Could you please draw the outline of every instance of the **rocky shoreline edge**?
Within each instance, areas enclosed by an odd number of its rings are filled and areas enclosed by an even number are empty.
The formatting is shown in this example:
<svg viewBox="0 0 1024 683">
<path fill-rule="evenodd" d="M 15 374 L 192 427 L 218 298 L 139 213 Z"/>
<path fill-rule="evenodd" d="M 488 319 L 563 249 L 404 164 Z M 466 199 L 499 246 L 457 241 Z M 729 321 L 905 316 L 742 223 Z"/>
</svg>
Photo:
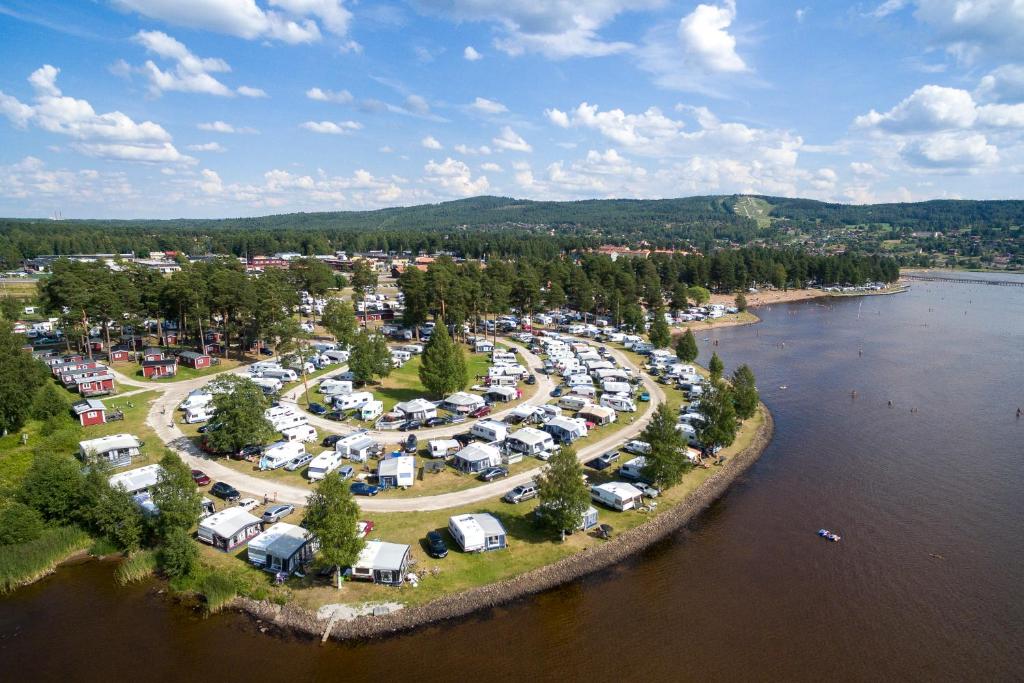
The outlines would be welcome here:
<svg viewBox="0 0 1024 683">
<path fill-rule="evenodd" d="M 382 615 L 367 615 L 348 621 L 326 622 L 304 608 L 238 597 L 229 605 L 269 626 L 296 634 L 341 641 L 372 639 L 408 631 L 429 624 L 465 617 L 475 612 L 502 605 L 567 583 L 620 562 L 662 539 L 688 522 L 722 496 L 733 482 L 758 459 L 770 441 L 774 430 L 773 418 L 767 407 L 761 404 L 764 419 L 747 448 L 733 456 L 713 475 L 706 480 L 684 500 L 670 510 L 596 548 L 579 553 L 508 579 L 439 598 L 423 605 L 402 609 Z"/>
</svg>

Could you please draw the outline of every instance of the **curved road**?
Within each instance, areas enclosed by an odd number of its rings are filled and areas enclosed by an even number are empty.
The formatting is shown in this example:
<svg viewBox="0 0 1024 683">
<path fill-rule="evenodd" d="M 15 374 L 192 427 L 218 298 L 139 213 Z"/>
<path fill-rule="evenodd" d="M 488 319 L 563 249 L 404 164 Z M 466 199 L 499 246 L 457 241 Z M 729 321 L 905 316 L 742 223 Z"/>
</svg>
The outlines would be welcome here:
<svg viewBox="0 0 1024 683">
<path fill-rule="evenodd" d="M 310 491 L 308 487 L 260 477 L 238 471 L 207 455 L 185 436 L 176 423 L 177 408 L 191 390 L 200 388 L 222 373 L 165 384 L 140 382 L 115 371 L 119 382 L 125 385 L 161 391 L 162 395 L 152 403 L 147 422 L 166 445 L 176 451 L 190 467 L 203 470 L 213 479 L 227 482 L 239 490 L 258 498 L 267 493 L 276 493 L 277 501 L 304 506 Z M 530 481 L 540 473 L 542 466 L 493 482 L 458 491 L 430 496 L 403 498 L 359 498 L 359 507 L 368 512 L 430 511 L 456 507 L 499 497 L 511 488 Z M 642 373 L 643 383 L 652 400 L 644 416 L 601 440 L 577 451 L 579 461 L 589 460 L 628 441 L 642 432 L 660 404 L 666 400 L 664 389 Z M 539 405 L 546 402 L 553 383 L 548 375 L 539 375 L 537 393 L 525 403 Z M 418 431 L 419 438 L 440 438 L 467 429 L 467 422 L 452 426 Z M 310 423 L 337 433 L 340 425 L 311 415 Z M 541 360 L 522 348 L 522 355 L 528 367 L 534 367 Z M 619 350 L 608 348 L 623 366 L 636 368 Z M 247 368 L 243 366 L 225 372 L 240 375 L 247 374 Z M 379 438 L 391 438 L 394 432 L 370 432 Z M 509 412 L 511 408 L 493 415 L 499 417 Z"/>
</svg>

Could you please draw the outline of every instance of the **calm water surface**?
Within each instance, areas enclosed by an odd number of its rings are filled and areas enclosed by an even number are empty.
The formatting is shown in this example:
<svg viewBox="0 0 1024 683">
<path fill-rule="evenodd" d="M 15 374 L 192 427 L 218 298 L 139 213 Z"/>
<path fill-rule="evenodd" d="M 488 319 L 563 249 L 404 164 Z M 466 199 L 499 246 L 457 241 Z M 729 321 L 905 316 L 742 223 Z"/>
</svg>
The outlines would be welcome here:
<svg viewBox="0 0 1024 683">
<path fill-rule="evenodd" d="M 1015 419 L 1016 406 L 1024 406 L 1024 289 L 917 282 L 909 294 L 777 306 L 759 311 L 763 324 L 699 334 L 704 363 L 713 347 L 729 365 L 750 363 L 776 420 L 776 437 L 760 461 L 723 498 L 693 524 L 627 563 L 560 589 L 470 619 L 379 642 L 341 646 L 265 636 L 238 614 L 202 619 L 154 594 L 154 586 L 119 588 L 113 582 L 111 565 L 93 562 L 73 567 L 0 601 L 0 671 L 6 680 L 98 680 L 135 673 L 157 681 L 178 680 L 189 673 L 217 680 L 453 680 L 580 680 L 1022 680 L 1024 674 L 1024 420 Z M 823 525 L 841 533 L 842 544 L 827 544 L 814 534 Z"/>
</svg>

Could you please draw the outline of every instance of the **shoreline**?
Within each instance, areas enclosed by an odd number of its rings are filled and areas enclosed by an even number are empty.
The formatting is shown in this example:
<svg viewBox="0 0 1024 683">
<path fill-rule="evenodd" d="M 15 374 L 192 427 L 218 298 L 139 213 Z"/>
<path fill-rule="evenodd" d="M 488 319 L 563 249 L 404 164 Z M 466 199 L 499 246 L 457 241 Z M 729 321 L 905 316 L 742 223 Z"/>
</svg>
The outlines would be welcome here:
<svg viewBox="0 0 1024 683">
<path fill-rule="evenodd" d="M 635 528 L 620 534 L 607 543 L 505 580 L 444 596 L 420 606 L 402 609 L 383 615 L 369 615 L 346 621 L 322 621 L 312 612 L 303 608 L 238 597 L 229 606 L 264 624 L 295 634 L 339 641 L 373 639 L 406 632 L 426 625 L 463 618 L 477 612 L 512 602 L 562 585 L 607 568 L 647 548 L 683 526 L 721 497 L 729 488 L 763 453 L 774 433 L 774 422 L 770 410 L 761 402 L 759 408 L 764 418 L 750 444 L 742 451 L 731 457 L 721 469 L 703 482 L 679 504 Z"/>
</svg>

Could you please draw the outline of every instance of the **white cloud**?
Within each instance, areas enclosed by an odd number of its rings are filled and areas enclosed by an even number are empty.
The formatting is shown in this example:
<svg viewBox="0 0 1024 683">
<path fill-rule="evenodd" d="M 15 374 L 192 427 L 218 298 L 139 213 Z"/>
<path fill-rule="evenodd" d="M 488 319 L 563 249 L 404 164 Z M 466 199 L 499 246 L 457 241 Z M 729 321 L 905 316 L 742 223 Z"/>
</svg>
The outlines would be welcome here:
<svg viewBox="0 0 1024 683">
<path fill-rule="evenodd" d="M 499 102 L 480 97 L 476 97 L 473 103 L 468 106 L 474 110 L 481 113 L 491 115 L 501 114 L 508 111 L 508 108 L 503 104 Z"/>
<path fill-rule="evenodd" d="M 249 127 L 238 127 L 226 122 L 218 120 L 211 122 L 204 122 L 197 124 L 197 128 L 204 131 L 230 134 L 239 133 L 246 133 L 253 134 L 258 132 L 255 128 Z"/>
<path fill-rule="evenodd" d="M 441 14 L 457 22 L 476 21 L 492 23 L 500 33 L 493 43 L 497 49 L 514 56 L 526 53 L 538 53 L 550 59 L 605 56 L 625 52 L 633 47 L 630 43 L 620 41 L 608 42 L 601 37 L 599 31 L 621 13 L 628 11 L 640 11 L 661 6 L 665 0 L 590 0 L 582 3 L 572 0 L 548 0 L 542 3 L 531 0 L 448 0 L 443 3 L 420 0 L 417 5 L 425 11 Z"/>
<path fill-rule="evenodd" d="M 341 0 L 268 0 L 266 9 L 258 5 L 255 0 L 113 0 L 116 5 L 152 18 L 187 27 L 217 32 L 248 39 L 268 39 L 291 43 L 315 42 L 321 39 L 320 26 L 338 36 L 346 36 L 352 15 L 344 6 Z"/>
<path fill-rule="evenodd" d="M 799 23 L 802 23 L 806 17 L 809 8 L 799 8 L 795 10 L 794 15 L 795 20 Z"/>
<path fill-rule="evenodd" d="M 220 195 L 223 191 L 223 183 L 218 173 L 209 169 L 203 169 L 201 172 L 201 179 L 198 186 L 201 192 L 208 195 Z"/>
<path fill-rule="evenodd" d="M 183 44 L 172 37 L 160 31 L 139 31 L 132 40 L 141 45 L 149 52 L 161 58 L 175 62 L 171 70 L 163 70 L 149 59 L 142 66 L 132 67 L 122 60 L 115 65 L 115 73 L 129 76 L 136 71 L 147 78 L 151 94 L 158 96 L 167 91 L 202 93 L 224 97 L 230 97 L 238 94 L 248 97 L 267 97 L 266 93 L 260 89 L 248 86 L 240 86 L 234 91 L 211 74 L 228 72 L 232 70 L 224 60 L 217 58 L 201 58 L 194 54 Z"/>
<path fill-rule="evenodd" d="M 207 142 L 207 143 L 187 145 L 187 149 L 191 151 L 202 152 L 223 152 L 227 150 L 217 142 Z"/>
<path fill-rule="evenodd" d="M 503 172 L 503 168 L 499 165 L 495 163 L 491 162 L 487 162 L 480 165 L 481 170 L 490 172 L 499 173 Z"/>
<path fill-rule="evenodd" d="M 453 149 L 458 153 L 464 155 L 489 155 L 493 152 L 490 147 L 486 145 L 482 145 L 478 147 L 473 147 L 463 144 L 456 144 Z"/>
<path fill-rule="evenodd" d="M 866 162 L 850 162 L 850 168 L 853 173 L 858 176 L 872 177 L 880 175 L 878 171 L 873 164 Z"/>
<path fill-rule="evenodd" d="M 528 143 L 509 126 L 506 126 L 501 129 L 500 135 L 492 139 L 494 146 L 502 150 L 531 153 L 532 147 Z"/>
<path fill-rule="evenodd" d="M 973 99 L 968 91 L 933 85 L 926 85 L 917 90 L 886 113 L 881 114 L 872 109 L 869 113 L 855 118 L 855 125 L 862 128 L 875 127 L 894 132 L 908 132 L 934 130 L 945 128 L 964 128 L 972 126 L 978 117 Z"/>
<path fill-rule="evenodd" d="M 736 40 L 727 30 L 735 19 L 736 9 L 734 0 L 725 0 L 723 6 L 700 4 L 692 12 L 681 19 L 677 31 L 677 35 L 690 64 L 712 72 L 741 72 L 747 70 L 746 64 L 736 52 Z"/>
<path fill-rule="evenodd" d="M 360 54 L 363 52 L 363 46 L 355 40 L 348 40 L 342 42 L 338 47 L 340 53 L 345 54 L 351 53 Z"/>
<path fill-rule="evenodd" d="M 435 150 L 439 150 L 443 149 L 443 145 L 434 137 L 428 135 L 421 140 L 421 146 L 427 149 Z"/>
<path fill-rule="evenodd" d="M 0 166 L 0 196 L 18 200 L 18 205 L 26 209 L 50 212 L 55 199 L 64 207 L 79 205 L 108 204 L 115 200 L 119 202 L 135 199 L 138 195 L 124 173 L 99 171 L 92 169 L 73 170 L 48 168 L 44 162 L 36 157 L 28 156 L 13 164 Z"/>
<path fill-rule="evenodd" d="M 239 86 L 236 90 L 237 93 L 245 97 L 256 98 L 265 98 L 269 96 L 263 89 L 246 86 Z"/>
<path fill-rule="evenodd" d="M 35 91 L 35 105 L 26 105 L 13 97 L 0 92 L 0 112 L 7 116 L 16 126 L 24 128 L 31 124 L 45 131 L 68 136 L 80 141 L 72 146 L 77 151 L 90 156 L 128 160 L 190 162 L 192 158 L 181 154 L 171 143 L 171 136 L 162 126 L 150 121 L 138 123 L 120 111 L 97 114 L 89 102 L 63 95 L 56 82 L 60 70 L 50 65 L 45 65 L 29 75 L 29 81 Z"/>
<path fill-rule="evenodd" d="M 339 122 L 327 121 L 306 121 L 300 125 L 304 129 L 315 133 L 341 135 L 350 133 L 354 131 L 362 129 L 363 125 L 355 121 L 343 121 Z"/>
<path fill-rule="evenodd" d="M 900 152 L 903 158 L 914 166 L 938 169 L 968 169 L 995 164 L 999 159 L 998 149 L 989 143 L 983 134 L 963 134 L 948 132 L 943 132 L 913 141 Z"/>
<path fill-rule="evenodd" d="M 670 141 L 678 136 L 685 127 L 685 123 L 667 118 L 657 107 L 652 107 L 640 114 L 626 114 L 621 108 L 601 112 L 598 106 L 583 102 L 574 110 L 568 113 L 555 109 L 550 109 L 545 112 L 549 120 L 561 127 L 577 127 L 595 130 L 605 137 L 617 144 L 633 148 L 655 146 Z"/>
<path fill-rule="evenodd" d="M 1014 64 L 1007 64 L 999 67 L 982 77 L 975 92 L 976 97 L 982 101 L 1024 100 L 1024 65 Z"/>
<path fill-rule="evenodd" d="M 877 18 L 883 18 L 904 8 L 907 4 L 907 0 L 886 0 L 871 12 L 871 15 Z"/>
<path fill-rule="evenodd" d="M 323 90 L 318 87 L 314 87 L 307 90 L 305 94 L 308 99 L 319 101 L 343 104 L 351 104 L 354 100 L 353 96 L 349 91 L 344 89 L 339 91 Z"/>
<path fill-rule="evenodd" d="M 464 59 L 471 62 L 481 60 L 484 56 L 479 52 L 472 46 L 466 46 L 463 52 Z"/>
<path fill-rule="evenodd" d="M 914 17 L 932 30 L 937 42 L 944 46 L 947 52 L 963 62 L 971 62 L 983 54 L 1017 57 L 1024 55 L 1024 41 L 1020 40 L 1024 32 L 1024 4 L 1018 0 L 886 0 L 872 12 L 874 17 L 883 18 L 911 5 L 915 6 Z"/>
<path fill-rule="evenodd" d="M 430 160 L 424 167 L 427 181 L 441 187 L 449 193 L 461 196 L 470 196 L 482 194 L 490 187 L 489 182 L 486 176 L 479 176 L 473 180 L 470 168 L 463 162 L 455 160 L 449 157 L 440 163 Z"/>
<path fill-rule="evenodd" d="M 544 113 L 551 123 L 562 128 L 570 128 L 570 122 L 569 117 L 566 113 L 554 108 L 549 109 L 545 109 Z"/>
</svg>

